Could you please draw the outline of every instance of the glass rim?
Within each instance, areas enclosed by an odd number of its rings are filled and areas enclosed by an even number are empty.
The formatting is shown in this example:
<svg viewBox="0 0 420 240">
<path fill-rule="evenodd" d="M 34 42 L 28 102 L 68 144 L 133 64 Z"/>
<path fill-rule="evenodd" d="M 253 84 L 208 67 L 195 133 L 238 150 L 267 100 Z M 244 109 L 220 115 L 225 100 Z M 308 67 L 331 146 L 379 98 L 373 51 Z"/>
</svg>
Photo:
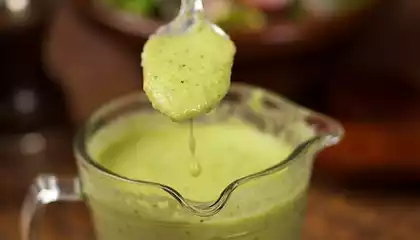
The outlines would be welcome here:
<svg viewBox="0 0 420 240">
<path fill-rule="evenodd" d="M 87 147 L 87 129 L 98 119 L 106 113 L 124 106 L 128 103 L 148 101 L 147 97 L 143 91 L 136 91 L 113 99 L 103 104 L 96 110 L 93 113 L 77 132 L 73 142 L 73 148 L 78 160 L 101 174 L 116 180 L 137 185 L 147 185 L 156 187 L 166 192 L 176 199 L 179 203 L 197 216 L 211 216 L 219 212 L 223 207 L 235 189 L 247 182 L 265 176 L 270 175 L 282 170 L 308 151 L 310 147 L 317 145 L 321 149 L 338 143 L 341 139 L 344 133 L 342 126 L 336 121 L 322 114 L 312 111 L 289 100 L 281 95 L 259 87 L 242 83 L 233 83 L 230 88 L 228 94 L 240 91 L 250 92 L 256 90 L 262 90 L 265 96 L 299 110 L 301 114 L 308 116 L 314 116 L 317 120 L 329 125 L 330 130 L 310 138 L 298 144 L 290 154 L 285 159 L 281 160 L 275 165 L 263 170 L 243 177 L 235 180 L 226 186 L 217 199 L 213 202 L 199 202 L 188 200 L 174 188 L 167 185 L 154 182 L 127 178 L 111 171 L 102 166 L 95 161 L 93 159 L 88 152 Z"/>
</svg>

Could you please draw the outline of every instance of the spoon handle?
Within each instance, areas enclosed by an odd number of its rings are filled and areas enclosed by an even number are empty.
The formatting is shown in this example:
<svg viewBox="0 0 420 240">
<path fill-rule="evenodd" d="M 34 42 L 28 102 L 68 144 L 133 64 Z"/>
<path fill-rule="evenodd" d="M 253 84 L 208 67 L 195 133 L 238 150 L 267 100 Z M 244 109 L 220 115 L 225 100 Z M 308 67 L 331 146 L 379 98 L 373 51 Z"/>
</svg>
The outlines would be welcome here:
<svg viewBox="0 0 420 240">
<path fill-rule="evenodd" d="M 193 14 L 197 12 L 202 12 L 204 9 L 202 0 L 182 0 L 181 2 L 180 15 L 185 14 Z"/>
</svg>

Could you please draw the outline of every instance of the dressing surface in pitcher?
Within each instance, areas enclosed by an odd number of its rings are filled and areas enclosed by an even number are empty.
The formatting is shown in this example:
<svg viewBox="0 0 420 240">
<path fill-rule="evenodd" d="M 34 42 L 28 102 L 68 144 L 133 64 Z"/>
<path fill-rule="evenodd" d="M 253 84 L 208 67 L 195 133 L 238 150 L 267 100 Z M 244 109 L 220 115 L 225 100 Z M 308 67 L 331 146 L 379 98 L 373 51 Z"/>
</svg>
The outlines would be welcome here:
<svg viewBox="0 0 420 240">
<path fill-rule="evenodd" d="M 195 156 L 191 156 L 188 146 L 189 134 L 189 125 L 176 123 L 156 112 L 131 114 L 117 120 L 96 134 L 89 144 L 89 151 L 98 164 L 112 172 L 130 179 L 154 182 L 172 187 L 187 199 L 196 202 L 215 202 L 228 185 L 236 180 L 267 169 L 286 159 L 294 148 L 283 139 L 264 132 L 234 116 L 221 122 L 208 123 L 198 121 L 195 125 L 195 135 L 198 145 Z M 178 203 L 165 196 L 164 192 L 155 192 L 152 188 L 139 191 L 138 187 L 118 182 L 111 183 L 107 182 L 107 188 L 117 189 L 122 195 L 98 196 L 93 192 L 86 191 L 94 217 L 99 240 L 110 240 L 121 239 L 125 240 L 144 239 L 198 240 L 225 239 L 251 240 L 298 239 L 305 201 L 306 184 L 291 180 L 296 171 L 285 169 L 271 176 L 267 176 L 257 184 L 264 187 L 259 187 L 252 183 L 236 191 L 228 202 L 226 207 L 214 216 L 206 217 L 198 217 L 180 208 Z M 202 167 L 202 173 L 197 177 L 190 173 L 191 157 L 197 157 Z M 257 195 L 279 190 L 278 198 L 261 196 L 260 207 L 250 200 Z M 284 192 L 279 189 L 289 189 Z M 288 193 L 280 196 L 281 192 Z"/>
</svg>

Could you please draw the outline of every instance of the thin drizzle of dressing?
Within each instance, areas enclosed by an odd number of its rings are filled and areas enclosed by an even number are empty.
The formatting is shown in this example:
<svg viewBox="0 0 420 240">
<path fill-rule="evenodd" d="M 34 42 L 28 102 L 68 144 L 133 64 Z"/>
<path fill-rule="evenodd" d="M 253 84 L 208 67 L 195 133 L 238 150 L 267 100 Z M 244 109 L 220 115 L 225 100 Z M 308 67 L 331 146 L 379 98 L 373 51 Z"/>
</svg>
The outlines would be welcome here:
<svg viewBox="0 0 420 240">
<path fill-rule="evenodd" d="M 198 177 L 201 173 L 202 169 L 201 165 L 198 160 L 198 159 L 195 154 L 196 152 L 196 140 L 194 134 L 194 121 L 195 120 L 191 119 L 189 121 L 189 148 L 191 155 L 192 161 L 190 165 L 190 172 L 193 177 Z"/>
</svg>

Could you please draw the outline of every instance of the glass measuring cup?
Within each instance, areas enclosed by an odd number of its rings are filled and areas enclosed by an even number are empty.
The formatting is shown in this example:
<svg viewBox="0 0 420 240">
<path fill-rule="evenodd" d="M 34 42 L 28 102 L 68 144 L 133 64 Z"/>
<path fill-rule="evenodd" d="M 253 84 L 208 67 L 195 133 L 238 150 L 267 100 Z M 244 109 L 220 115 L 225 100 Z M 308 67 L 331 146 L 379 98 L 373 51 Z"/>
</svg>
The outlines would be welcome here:
<svg viewBox="0 0 420 240">
<path fill-rule="evenodd" d="M 88 121 L 75 139 L 74 148 L 78 164 L 79 176 L 74 178 L 62 178 L 52 175 L 40 175 L 34 181 L 24 202 L 21 219 L 22 235 L 24 240 L 36 239 L 37 233 L 34 227 L 36 213 L 44 208 L 46 204 L 59 201 L 85 201 L 91 212 L 97 240 L 132 240 L 136 239 L 151 240 L 161 239 L 182 240 L 220 240 L 225 239 L 250 240 L 299 239 L 304 215 L 306 192 L 311 174 L 313 160 L 317 152 L 328 146 L 338 143 L 343 135 L 343 130 L 340 124 L 327 117 L 304 108 L 266 90 L 243 84 L 233 84 L 229 92 L 217 109 L 196 120 L 208 124 L 224 121 L 230 116 L 234 115 L 253 125 L 261 131 L 286 140 L 294 149 L 287 159 L 280 159 L 278 164 L 260 172 L 236 180 L 227 186 L 213 202 L 196 202 L 186 199 L 175 189 L 159 183 L 132 180 L 111 172 L 96 163 L 92 158 L 87 146 L 98 131 L 108 127 L 129 114 L 154 112 L 144 93 L 135 93 L 113 101 L 99 109 Z M 111 136 L 118 139 L 119 133 Z"/>
</svg>

